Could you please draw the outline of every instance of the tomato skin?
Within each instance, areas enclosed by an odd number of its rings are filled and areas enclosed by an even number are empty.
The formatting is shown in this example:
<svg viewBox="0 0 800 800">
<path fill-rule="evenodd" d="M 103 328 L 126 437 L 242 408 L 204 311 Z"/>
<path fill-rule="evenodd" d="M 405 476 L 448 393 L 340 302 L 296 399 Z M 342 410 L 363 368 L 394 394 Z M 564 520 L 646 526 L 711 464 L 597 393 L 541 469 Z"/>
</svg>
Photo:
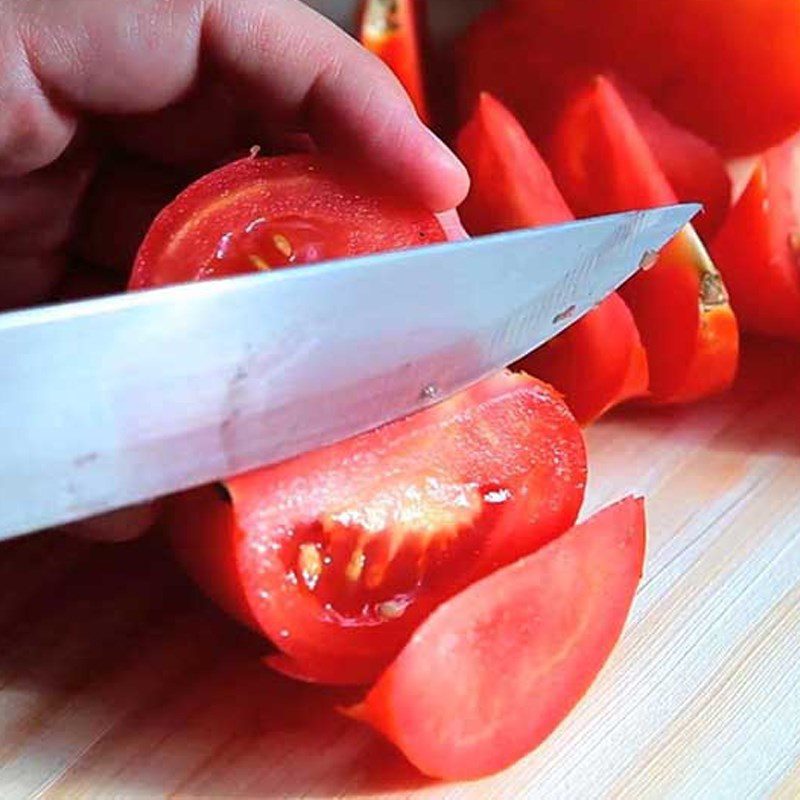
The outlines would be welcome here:
<svg viewBox="0 0 800 800">
<path fill-rule="evenodd" d="M 732 303 L 745 331 L 800 341 L 800 242 L 797 235 L 800 230 L 800 190 L 796 178 L 800 161 L 800 136 L 796 136 L 764 154 L 758 161 L 744 191 L 712 246 L 712 250 L 730 290 Z"/>
<path fill-rule="evenodd" d="M 794 0 L 687 0 L 639 2 L 628 0 L 560 0 L 510 0 L 499 9 L 517 29 L 516 43 L 522 42 L 541 59 L 543 53 L 598 72 L 612 72 L 637 85 L 669 119 L 692 131 L 730 155 L 748 154 L 776 144 L 800 128 L 800 8 Z M 547 81 L 558 81 L 559 71 L 536 73 L 523 68 L 516 56 L 526 57 L 524 49 L 504 50 L 508 70 L 537 82 L 530 88 L 534 97 Z"/>
<path fill-rule="evenodd" d="M 226 481 L 231 504 L 207 492 L 201 499 L 196 492 L 174 499 L 167 523 L 179 558 L 202 587 L 228 611 L 267 635 L 287 657 L 278 664 L 286 671 L 328 681 L 368 683 L 391 661 L 418 623 L 440 602 L 472 581 L 548 542 L 572 524 L 582 501 L 585 479 L 585 453 L 580 431 L 561 400 L 551 388 L 526 376 L 501 373 L 441 404 L 367 434 L 277 465 Z M 321 567 L 313 584 L 305 585 L 300 568 L 303 540 L 318 549 L 321 559 L 330 557 L 330 579 Z M 377 518 L 388 508 L 390 522 L 381 522 L 376 536 L 367 536 L 366 557 L 352 585 L 345 579 L 368 522 Z M 370 570 L 384 570 L 376 589 L 367 591 Z M 390 499 L 418 497 L 423 496 L 418 515 L 413 502 Z M 398 614 L 378 615 L 384 603 Z M 407 514 L 420 521 L 404 527 Z M 347 610 L 353 596 L 360 611 Z M 430 534 L 424 534 L 426 520 L 432 520 Z M 396 548 L 391 558 L 385 558 L 386 548 Z M 432 498 L 425 494 L 425 487 L 434 486 Z M 351 520 L 343 525 L 330 524 L 338 519 Z M 415 573 L 415 563 L 429 564 Z"/>
<path fill-rule="evenodd" d="M 488 93 L 481 93 L 472 117 L 459 133 L 456 149 L 471 174 L 471 190 L 460 210 L 463 219 L 473 235 L 570 221 L 573 216 L 552 178 L 552 174 L 514 115 Z M 552 384 L 563 394 L 574 415 L 581 424 L 587 424 L 624 400 L 645 394 L 648 386 L 647 359 L 632 315 L 620 297 L 614 294 L 560 335 L 518 363 L 519 368 Z"/>
<path fill-rule="evenodd" d="M 421 120 L 428 126 L 431 122 L 426 88 L 424 50 L 426 38 L 425 23 L 427 15 L 427 0 L 362 0 L 359 11 L 358 29 L 361 44 L 381 59 L 394 73 L 408 93 Z"/>
<path fill-rule="evenodd" d="M 644 344 L 649 363 L 651 400 L 658 403 L 689 402 L 726 389 L 733 381 L 738 363 L 738 328 L 721 278 L 694 229 L 689 225 L 664 248 L 656 264 L 648 271 L 639 272 L 619 290 L 632 312 Z M 558 123 L 550 154 L 550 163 L 556 182 L 579 217 L 673 204 L 678 200 L 617 90 L 609 80 L 599 75 L 572 98 Z"/>
<path fill-rule="evenodd" d="M 260 266 L 279 267 L 445 241 L 446 237 L 435 215 L 398 195 L 375 193 L 376 182 L 369 174 L 354 174 L 339 163 L 315 153 L 269 158 L 245 158 L 222 167 L 192 184 L 159 214 L 147 234 L 136 257 L 129 288 L 136 289 L 255 271 Z"/>
<path fill-rule="evenodd" d="M 475 583 L 440 606 L 428 618 L 359 705 L 345 712 L 371 725 L 391 740 L 420 771 L 432 777 L 459 780 L 478 778 L 506 768 L 539 745 L 569 713 L 593 682 L 620 636 L 642 572 L 645 544 L 644 508 L 640 500 L 629 499 L 607 508 L 535 553 Z"/>
</svg>

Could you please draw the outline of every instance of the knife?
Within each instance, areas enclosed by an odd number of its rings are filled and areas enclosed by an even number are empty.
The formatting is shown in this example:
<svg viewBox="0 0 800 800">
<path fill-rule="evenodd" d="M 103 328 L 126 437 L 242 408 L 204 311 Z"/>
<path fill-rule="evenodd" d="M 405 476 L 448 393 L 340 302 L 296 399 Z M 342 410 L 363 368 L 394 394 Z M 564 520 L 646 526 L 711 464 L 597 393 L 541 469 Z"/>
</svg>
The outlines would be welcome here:
<svg viewBox="0 0 800 800">
<path fill-rule="evenodd" d="M 450 396 L 546 342 L 601 301 L 646 262 L 700 209 L 697 205 L 684 205 L 612 215 L 578 222 L 260 274 L 197 283 L 0 314 L 0 539 L 95 515 L 279 461 L 372 428 Z"/>
</svg>

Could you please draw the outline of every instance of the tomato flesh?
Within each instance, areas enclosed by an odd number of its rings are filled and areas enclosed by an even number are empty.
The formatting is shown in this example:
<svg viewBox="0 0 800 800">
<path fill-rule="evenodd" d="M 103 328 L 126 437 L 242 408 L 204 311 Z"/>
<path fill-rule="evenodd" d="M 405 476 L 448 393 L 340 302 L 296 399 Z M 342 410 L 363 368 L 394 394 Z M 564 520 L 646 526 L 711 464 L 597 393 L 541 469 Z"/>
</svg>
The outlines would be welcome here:
<svg viewBox="0 0 800 800">
<path fill-rule="evenodd" d="M 744 191 L 714 243 L 712 249 L 731 293 L 732 304 L 746 331 L 800 341 L 800 187 L 797 182 L 800 171 L 800 137 L 796 136 L 766 153 L 759 159 Z"/>
<path fill-rule="evenodd" d="M 569 221 L 573 216 L 557 187 L 547 166 L 513 114 L 488 93 L 482 93 L 472 116 L 457 137 L 457 150 L 471 175 L 471 190 L 461 209 L 462 218 L 472 234 L 482 234 Z M 620 402 L 646 393 L 648 384 L 647 358 L 632 316 L 622 299 L 615 293 L 559 336 L 521 361 L 518 367 L 549 382 L 561 391 L 579 422 L 586 424 Z"/>
<path fill-rule="evenodd" d="M 662 403 L 690 402 L 723 390 L 733 382 L 738 362 L 738 331 L 722 280 L 694 229 L 689 225 L 666 246 L 653 267 L 636 275 L 619 291 L 632 311 L 647 353 L 650 375 L 651 400 Z M 621 97 L 609 80 L 599 75 L 575 95 L 565 109 L 553 139 L 550 162 L 556 182 L 579 217 L 673 204 L 678 200 Z"/>
<path fill-rule="evenodd" d="M 462 780 L 489 775 L 513 763 L 540 744 L 566 716 L 591 685 L 620 636 L 642 572 L 645 541 L 644 509 L 641 500 L 628 499 L 604 510 L 535 553 L 475 583 L 440 606 L 416 631 L 412 638 L 360 704 L 346 713 L 370 724 L 392 741 L 419 770 L 433 777 Z"/>
<path fill-rule="evenodd" d="M 344 168 L 339 162 L 317 155 L 296 155 L 272 158 L 246 158 L 220 168 L 191 185 L 157 216 L 138 251 L 129 287 L 139 289 L 173 283 L 214 278 L 445 241 L 446 236 L 435 215 L 403 197 L 386 190 L 377 193 L 375 187 L 381 185 L 373 176 Z"/>
<path fill-rule="evenodd" d="M 358 683 L 372 681 L 404 644 L 414 629 L 436 605 L 471 582 L 548 542 L 572 524 L 582 501 L 585 478 L 585 454 L 579 429 L 555 391 L 528 376 L 501 373 L 441 404 L 367 434 L 271 467 L 226 481 L 230 503 L 206 489 L 175 499 L 169 520 L 175 548 L 191 575 L 226 609 L 268 636 L 285 655 L 275 666 L 310 679 Z M 198 534 L 198 519 L 210 520 L 208 527 Z"/>
</svg>

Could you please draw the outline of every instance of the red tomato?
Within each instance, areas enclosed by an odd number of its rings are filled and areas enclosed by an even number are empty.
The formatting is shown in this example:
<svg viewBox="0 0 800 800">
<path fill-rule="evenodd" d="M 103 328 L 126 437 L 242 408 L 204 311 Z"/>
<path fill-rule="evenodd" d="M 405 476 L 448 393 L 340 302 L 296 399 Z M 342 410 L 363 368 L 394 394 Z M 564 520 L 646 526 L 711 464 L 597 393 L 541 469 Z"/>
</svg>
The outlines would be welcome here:
<svg viewBox="0 0 800 800">
<path fill-rule="evenodd" d="M 129 287 L 134 289 L 232 275 L 444 241 L 446 236 L 434 215 L 401 197 L 374 190 L 380 183 L 368 175 L 360 175 L 318 155 L 297 155 L 273 158 L 247 158 L 220 168 L 191 185 L 157 216 L 137 255 Z"/>
<path fill-rule="evenodd" d="M 472 234 L 481 234 L 569 221 L 573 216 L 557 187 L 548 168 L 513 114 L 489 94 L 482 93 L 473 115 L 457 137 L 457 150 L 471 174 L 471 189 L 460 214 Z M 558 337 L 523 360 L 518 366 L 554 385 L 564 396 L 579 422 L 588 423 L 613 406 L 629 398 L 645 394 L 648 386 L 647 359 L 631 313 L 618 295 L 612 295 L 596 309 L 586 315 Z"/>
<path fill-rule="evenodd" d="M 800 186 L 797 181 L 800 170 L 800 135 L 765 153 L 757 163 L 748 184 L 714 243 L 712 250 L 731 293 L 732 304 L 745 330 L 800 341 Z"/>
<path fill-rule="evenodd" d="M 359 37 L 362 45 L 383 60 L 395 74 L 408 93 L 422 121 L 429 125 L 431 119 L 428 107 L 424 66 L 425 23 L 427 11 L 427 0 L 362 0 L 359 15 Z"/>
<path fill-rule="evenodd" d="M 286 656 L 274 664 L 285 671 L 321 681 L 362 683 L 372 680 L 398 652 L 414 629 L 435 606 L 473 581 L 538 548 L 570 526 L 580 508 L 585 480 L 585 455 L 580 431 L 559 397 L 550 388 L 526 376 L 501 373 L 450 400 L 372 432 L 277 465 L 226 481 L 228 501 L 209 488 L 189 493 L 175 501 L 169 515 L 173 542 L 182 562 L 200 585 L 229 611 L 267 635 Z"/>
<path fill-rule="evenodd" d="M 479 581 L 440 606 L 416 631 L 413 637 L 367 695 L 363 703 L 347 711 L 352 716 L 365 721 L 387 736 L 419 770 L 433 777 L 461 780 L 480 777 L 503 769 L 531 751 L 548 736 L 585 693 L 618 641 L 642 572 L 645 540 L 645 523 L 642 501 L 629 499 L 603 511 L 539 551 Z"/>
<path fill-rule="evenodd" d="M 650 373 L 650 393 L 654 402 L 689 402 L 722 390 L 732 384 L 738 361 L 738 331 L 722 280 L 693 228 L 689 225 L 662 250 L 657 263 L 648 271 L 639 273 L 619 291 L 631 309 L 647 353 Z M 570 205 L 579 217 L 673 204 L 678 200 L 619 93 L 607 79 L 598 76 L 572 98 L 562 115 L 553 138 L 550 163 L 557 183 Z"/>
<path fill-rule="evenodd" d="M 498 43 L 496 59 L 504 58 L 509 78 L 529 88 L 531 98 L 556 91 L 545 84 L 560 83 L 563 68 L 537 73 L 527 67 L 535 59 L 585 66 L 596 72 L 613 72 L 634 83 L 672 120 L 731 154 L 749 153 L 774 145 L 800 128 L 800 5 L 794 0 L 592 0 L 508 0 L 500 11 L 516 29 L 511 48 Z"/>
</svg>

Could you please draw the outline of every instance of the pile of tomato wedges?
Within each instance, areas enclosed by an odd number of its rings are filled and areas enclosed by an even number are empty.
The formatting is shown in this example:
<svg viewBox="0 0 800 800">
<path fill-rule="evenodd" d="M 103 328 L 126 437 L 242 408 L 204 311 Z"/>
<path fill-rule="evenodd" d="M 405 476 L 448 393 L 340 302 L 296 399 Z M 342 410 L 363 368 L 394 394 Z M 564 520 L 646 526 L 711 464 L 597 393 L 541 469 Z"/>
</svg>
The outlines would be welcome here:
<svg viewBox="0 0 800 800">
<path fill-rule="evenodd" d="M 460 780 L 492 773 L 520 759 L 552 731 L 587 690 L 620 635 L 644 566 L 645 522 L 642 500 L 627 498 L 576 526 L 586 482 L 586 459 L 581 428 L 620 403 L 683 404 L 726 390 L 736 376 L 740 330 L 800 340 L 800 171 L 800 138 L 800 6 L 787 0 L 676 0 L 672 3 L 625 0 L 504 0 L 480 17 L 455 45 L 453 58 L 426 57 L 425 4 L 419 0 L 366 0 L 359 19 L 361 40 L 397 73 L 423 116 L 449 138 L 471 173 L 472 191 L 459 212 L 469 235 L 482 234 L 685 200 L 703 202 L 706 211 L 669 244 L 657 261 L 567 331 L 513 368 L 416 415 L 322 450 L 176 497 L 167 503 L 166 522 L 176 554 L 197 583 L 228 612 L 272 641 L 266 664 L 300 681 L 365 686 L 363 701 L 343 711 L 383 732 L 423 773 Z M 401 196 L 380 194 L 376 182 L 329 158 L 311 152 L 236 161 L 191 185 L 157 217 L 140 249 L 131 280 L 132 289 L 268 269 L 445 240 L 450 235 L 437 217 Z M 457 110 L 425 94 L 431 71 L 449 64 L 443 95 L 458 96 Z"/>
</svg>

